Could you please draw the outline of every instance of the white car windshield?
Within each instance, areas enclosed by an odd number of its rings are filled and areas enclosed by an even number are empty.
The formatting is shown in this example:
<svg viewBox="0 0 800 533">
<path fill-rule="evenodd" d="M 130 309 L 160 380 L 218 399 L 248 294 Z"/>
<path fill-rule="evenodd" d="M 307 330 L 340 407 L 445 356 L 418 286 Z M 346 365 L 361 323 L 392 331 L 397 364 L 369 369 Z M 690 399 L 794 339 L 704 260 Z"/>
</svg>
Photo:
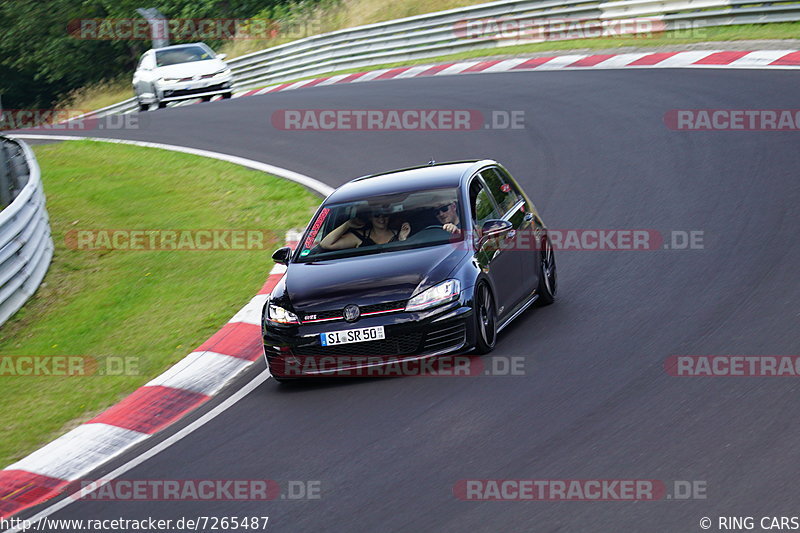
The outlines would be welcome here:
<svg viewBox="0 0 800 533">
<path fill-rule="evenodd" d="M 160 67 L 172 65 L 213 59 L 212 55 L 205 49 L 199 46 L 188 46 L 179 48 L 156 51 L 156 61 L 157 67 Z"/>
<path fill-rule="evenodd" d="M 302 262 L 316 261 L 356 255 L 367 255 L 455 242 L 463 239 L 461 222 L 462 214 L 456 189 L 448 188 L 372 197 L 352 202 L 325 205 L 310 225 L 299 247 L 297 261 Z"/>
</svg>

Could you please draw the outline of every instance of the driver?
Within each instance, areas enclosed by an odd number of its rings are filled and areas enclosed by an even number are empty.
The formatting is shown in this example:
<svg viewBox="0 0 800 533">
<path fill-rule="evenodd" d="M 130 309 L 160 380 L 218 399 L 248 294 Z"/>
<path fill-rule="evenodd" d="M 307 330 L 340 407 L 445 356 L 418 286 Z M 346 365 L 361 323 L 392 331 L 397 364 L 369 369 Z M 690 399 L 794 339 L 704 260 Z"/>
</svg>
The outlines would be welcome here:
<svg viewBox="0 0 800 533">
<path fill-rule="evenodd" d="M 461 224 L 458 212 L 458 202 L 454 200 L 446 203 L 442 203 L 434 207 L 434 214 L 444 230 L 452 234 L 459 232 L 461 228 Z"/>
</svg>

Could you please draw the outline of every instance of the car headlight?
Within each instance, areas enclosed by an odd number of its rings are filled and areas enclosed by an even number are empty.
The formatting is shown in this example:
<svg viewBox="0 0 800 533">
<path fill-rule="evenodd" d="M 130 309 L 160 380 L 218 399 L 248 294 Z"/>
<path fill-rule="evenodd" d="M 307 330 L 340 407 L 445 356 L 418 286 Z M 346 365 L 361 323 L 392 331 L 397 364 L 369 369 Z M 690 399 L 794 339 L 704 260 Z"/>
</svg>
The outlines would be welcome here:
<svg viewBox="0 0 800 533">
<path fill-rule="evenodd" d="M 225 68 L 213 73 L 214 76 L 221 75 L 225 75 L 230 73 L 230 69 L 229 68 Z"/>
<path fill-rule="evenodd" d="M 279 306 L 270 303 L 268 306 L 267 315 L 267 319 L 272 322 L 283 324 L 299 324 L 298 317 L 293 313 Z"/>
<path fill-rule="evenodd" d="M 165 83 L 175 83 L 181 80 L 179 79 L 181 78 L 162 78 L 159 80 Z"/>
<path fill-rule="evenodd" d="M 405 311 L 418 311 L 437 306 L 457 299 L 460 293 L 460 284 L 458 280 L 454 279 L 450 279 L 436 285 L 411 298 L 408 302 Z"/>
</svg>

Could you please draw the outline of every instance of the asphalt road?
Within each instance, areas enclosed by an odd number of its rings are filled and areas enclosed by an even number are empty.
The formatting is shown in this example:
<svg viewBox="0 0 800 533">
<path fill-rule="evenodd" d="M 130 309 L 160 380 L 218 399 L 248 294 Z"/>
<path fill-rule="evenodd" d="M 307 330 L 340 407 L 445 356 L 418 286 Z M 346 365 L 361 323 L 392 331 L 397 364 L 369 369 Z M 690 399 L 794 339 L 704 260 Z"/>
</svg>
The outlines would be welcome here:
<svg viewBox="0 0 800 533">
<path fill-rule="evenodd" d="M 796 466 L 800 458 L 798 381 L 790 378 L 676 378 L 664 372 L 663 362 L 669 355 L 790 355 L 799 353 L 798 284 L 800 208 L 800 134 L 779 132 L 675 132 L 664 126 L 663 115 L 671 109 L 800 109 L 800 71 L 667 70 L 513 73 L 399 80 L 306 89 L 148 113 L 139 130 L 86 132 L 197 147 L 246 157 L 299 171 L 336 186 L 358 175 L 427 162 L 488 157 L 501 161 L 523 184 L 551 228 L 702 230 L 704 249 L 645 251 L 563 251 L 558 254 L 560 293 L 556 305 L 527 312 L 501 335 L 495 355 L 525 357 L 525 375 L 515 377 L 374 379 L 304 387 L 279 387 L 272 379 L 209 424 L 124 476 L 129 479 L 231 479 L 318 480 L 322 488 L 320 500 L 256 502 L 76 502 L 52 518 L 175 518 L 198 515 L 270 516 L 270 531 L 700 531 L 699 518 L 724 516 L 798 515 Z M 269 122 L 273 111 L 299 108 L 387 108 L 524 110 L 525 129 L 452 132 L 290 132 L 276 130 Z M 628 502 L 468 502 L 455 499 L 452 488 L 459 479 L 645 479 L 702 481 L 707 487 L 705 499 Z"/>
</svg>

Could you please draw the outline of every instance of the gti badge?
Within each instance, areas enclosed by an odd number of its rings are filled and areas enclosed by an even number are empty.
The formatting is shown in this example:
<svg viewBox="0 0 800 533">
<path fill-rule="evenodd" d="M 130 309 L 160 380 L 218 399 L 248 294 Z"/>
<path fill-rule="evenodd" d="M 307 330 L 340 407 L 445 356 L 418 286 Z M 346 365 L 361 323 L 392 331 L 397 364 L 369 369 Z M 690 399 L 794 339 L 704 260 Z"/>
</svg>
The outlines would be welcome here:
<svg viewBox="0 0 800 533">
<path fill-rule="evenodd" d="M 344 309 L 344 317 L 347 322 L 355 322 L 359 318 L 360 314 L 360 310 L 358 306 L 353 304 L 347 305 Z"/>
</svg>

